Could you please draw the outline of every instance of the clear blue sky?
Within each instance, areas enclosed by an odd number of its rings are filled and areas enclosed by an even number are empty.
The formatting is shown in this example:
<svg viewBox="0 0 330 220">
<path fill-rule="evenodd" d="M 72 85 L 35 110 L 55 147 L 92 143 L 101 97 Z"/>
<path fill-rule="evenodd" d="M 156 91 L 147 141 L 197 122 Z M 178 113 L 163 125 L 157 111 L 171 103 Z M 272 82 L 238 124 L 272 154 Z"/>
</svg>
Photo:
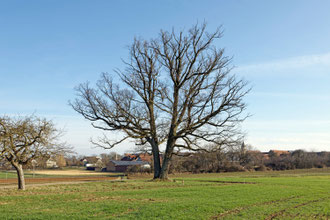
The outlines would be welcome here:
<svg viewBox="0 0 330 220">
<path fill-rule="evenodd" d="M 4 0 L 0 2 L 0 114 L 29 114 L 34 113 L 52 119 L 60 127 L 65 128 L 67 132 L 64 138 L 82 154 L 97 154 L 104 151 L 90 147 L 89 137 L 99 134 L 67 105 L 69 100 L 74 98 L 74 86 L 86 81 L 96 82 L 102 72 L 112 72 L 113 69 L 122 67 L 121 58 L 127 58 L 127 47 L 136 35 L 147 39 L 157 36 L 160 29 L 169 30 L 173 27 L 177 29 L 188 28 L 197 22 L 207 21 L 210 32 L 222 24 L 224 29 L 224 37 L 216 43 L 220 47 L 225 47 L 227 55 L 233 56 L 234 72 L 251 82 L 253 89 L 247 98 L 248 110 L 253 116 L 244 123 L 243 127 L 247 134 L 247 142 L 263 151 L 271 149 L 283 149 L 330 150 L 330 1 L 324 0 L 281 0 L 265 1 L 247 0 L 225 1 L 213 0 L 197 1 L 193 0 L 147 1 L 114 1 L 54 0 L 26 1 Z M 132 145 L 128 143 L 112 150 L 122 153 Z"/>
</svg>

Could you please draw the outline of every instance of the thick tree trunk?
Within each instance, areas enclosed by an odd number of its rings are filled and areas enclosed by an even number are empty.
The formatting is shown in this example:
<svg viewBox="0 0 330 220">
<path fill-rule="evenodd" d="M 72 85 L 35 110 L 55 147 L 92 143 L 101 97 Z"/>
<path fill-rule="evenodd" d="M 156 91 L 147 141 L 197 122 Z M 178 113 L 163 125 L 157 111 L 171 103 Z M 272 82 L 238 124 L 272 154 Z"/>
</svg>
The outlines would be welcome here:
<svg viewBox="0 0 330 220">
<path fill-rule="evenodd" d="M 160 176 L 161 169 L 160 162 L 159 152 L 158 155 L 153 154 L 154 166 L 154 179 L 158 179 Z"/>
<path fill-rule="evenodd" d="M 25 190 L 25 181 L 23 169 L 21 164 L 13 164 L 13 165 L 15 168 L 17 172 L 18 180 L 18 189 L 21 190 Z"/>
<path fill-rule="evenodd" d="M 152 146 L 153 159 L 154 167 L 154 179 L 158 179 L 160 176 L 161 169 L 160 162 L 160 158 L 158 146 L 154 146 L 156 145 Z"/>
<path fill-rule="evenodd" d="M 174 143 L 176 143 L 172 140 L 168 140 L 168 141 L 165 153 L 163 160 L 160 176 L 161 181 L 162 180 L 166 180 L 168 179 L 168 175 L 169 169 L 170 164 L 173 152 Z"/>
<path fill-rule="evenodd" d="M 162 180 L 167 180 L 168 178 L 169 167 L 170 163 L 171 157 L 169 157 L 166 155 L 165 155 L 163 160 L 162 169 L 161 167 L 160 177 L 158 177 Z"/>
<path fill-rule="evenodd" d="M 176 79 L 174 83 L 174 90 L 173 97 L 174 101 L 173 102 L 173 106 L 171 124 L 169 131 L 168 137 L 165 154 L 163 160 L 160 177 L 161 180 L 167 180 L 168 176 L 169 168 L 173 152 L 174 146 L 176 141 L 175 137 L 178 124 L 177 123 L 178 113 L 179 93 L 179 88 L 177 84 L 179 80 L 180 76 L 180 74 L 176 74 Z"/>
</svg>

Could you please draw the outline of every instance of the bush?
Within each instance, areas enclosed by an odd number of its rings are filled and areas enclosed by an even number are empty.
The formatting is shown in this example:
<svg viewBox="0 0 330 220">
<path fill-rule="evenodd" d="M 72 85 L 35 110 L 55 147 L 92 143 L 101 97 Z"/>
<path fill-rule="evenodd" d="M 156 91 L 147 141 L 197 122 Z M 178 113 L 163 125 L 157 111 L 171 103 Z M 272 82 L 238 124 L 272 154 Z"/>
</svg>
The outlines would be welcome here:
<svg viewBox="0 0 330 220">
<path fill-rule="evenodd" d="M 229 164 L 225 166 L 224 169 L 225 172 L 240 172 L 245 171 L 244 167 L 240 166 L 242 165 L 234 164 Z"/>
<path fill-rule="evenodd" d="M 266 171 L 267 169 L 267 167 L 266 166 L 262 164 L 262 165 L 255 167 L 255 171 Z"/>
<path fill-rule="evenodd" d="M 127 173 L 149 173 L 151 172 L 151 168 L 145 168 L 139 165 L 135 165 L 133 166 L 129 166 L 127 169 Z"/>
</svg>

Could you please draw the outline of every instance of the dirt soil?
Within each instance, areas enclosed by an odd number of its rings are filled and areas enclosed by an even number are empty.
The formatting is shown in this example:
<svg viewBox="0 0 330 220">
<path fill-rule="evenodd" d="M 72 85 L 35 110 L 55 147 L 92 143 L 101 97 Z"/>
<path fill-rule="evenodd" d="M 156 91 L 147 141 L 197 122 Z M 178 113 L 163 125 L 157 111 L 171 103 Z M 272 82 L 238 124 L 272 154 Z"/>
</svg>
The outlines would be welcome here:
<svg viewBox="0 0 330 220">
<path fill-rule="evenodd" d="M 73 176 L 82 176 L 86 175 L 91 176 L 91 175 L 95 176 L 99 176 L 108 175 L 110 174 L 106 172 L 98 172 L 85 170 L 71 169 L 69 170 L 37 170 L 36 169 L 35 174 L 48 175 L 57 175 L 66 176 L 64 175 Z"/>
<path fill-rule="evenodd" d="M 36 170 L 35 173 L 37 175 L 48 175 L 50 176 L 40 177 L 36 176 L 35 178 L 30 177 L 25 177 L 25 181 L 27 186 L 48 185 L 67 184 L 71 184 L 87 182 L 108 181 L 121 180 L 120 174 L 115 174 L 107 172 L 98 172 L 86 170 L 74 169 L 69 169 L 67 170 Z M 7 179 L 0 179 L 0 188 L 7 188 L 16 187 L 17 183 L 17 178 L 9 178 Z M 25 172 L 31 174 L 31 171 L 27 171 Z"/>
<path fill-rule="evenodd" d="M 59 185 L 66 184 L 64 185 L 71 184 L 80 184 L 88 182 L 112 181 L 122 181 L 120 177 L 51 177 L 49 178 L 29 178 L 25 179 L 27 188 L 42 186 L 55 185 Z M 17 179 L 12 178 L 14 179 L 0 179 L 0 189 L 15 188 L 17 188 Z"/>
<path fill-rule="evenodd" d="M 100 181 L 115 180 L 119 178 L 117 177 L 104 177 L 100 176 L 96 177 L 91 176 L 89 177 L 59 177 L 39 178 L 26 178 L 25 180 L 27 185 L 30 184 L 41 183 L 45 183 L 64 182 L 77 182 L 96 181 Z M 17 184 L 17 179 L 15 178 L 11 178 L 9 179 L 0 179 L 0 186 L 5 185 Z"/>
</svg>

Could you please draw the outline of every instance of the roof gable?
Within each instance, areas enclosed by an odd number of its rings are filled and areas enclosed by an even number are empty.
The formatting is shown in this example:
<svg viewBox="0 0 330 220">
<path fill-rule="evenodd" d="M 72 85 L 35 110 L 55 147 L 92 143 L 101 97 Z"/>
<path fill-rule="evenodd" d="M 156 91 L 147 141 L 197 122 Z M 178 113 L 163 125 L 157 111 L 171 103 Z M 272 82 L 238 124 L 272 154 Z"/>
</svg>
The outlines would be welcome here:
<svg viewBox="0 0 330 220">
<path fill-rule="evenodd" d="M 141 165 L 145 165 L 149 163 L 145 161 L 120 161 L 112 160 L 110 161 L 116 165 L 114 166 L 128 166 Z"/>
</svg>

